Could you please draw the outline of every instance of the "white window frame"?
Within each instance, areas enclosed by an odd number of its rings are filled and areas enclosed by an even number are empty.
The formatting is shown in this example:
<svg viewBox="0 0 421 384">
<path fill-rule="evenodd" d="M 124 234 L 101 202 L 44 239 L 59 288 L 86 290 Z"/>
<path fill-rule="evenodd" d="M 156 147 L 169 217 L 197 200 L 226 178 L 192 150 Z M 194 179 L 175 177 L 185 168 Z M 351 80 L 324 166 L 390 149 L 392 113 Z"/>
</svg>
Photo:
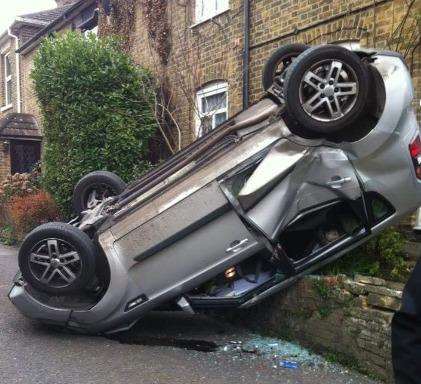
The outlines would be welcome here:
<svg viewBox="0 0 421 384">
<path fill-rule="evenodd" d="M 11 67 L 12 67 L 10 60 L 10 52 L 9 52 L 2 54 L 2 58 L 4 70 L 3 76 L 4 74 L 4 82 L 3 86 L 4 92 L 4 105 L 2 109 L 2 111 L 9 109 L 12 105 L 12 99 L 8 100 L 9 89 L 10 87 L 10 94 L 12 91 L 12 71 Z M 9 75 L 7 75 L 7 58 L 9 61 L 11 70 Z"/>
<path fill-rule="evenodd" d="M 195 25 L 199 24 L 203 22 L 219 15 L 229 10 L 229 0 L 195 0 Z M 205 4 L 208 5 L 210 4 L 215 6 L 213 7 L 205 7 Z"/>
<path fill-rule="evenodd" d="M 202 118 L 209 116 L 212 118 L 212 129 L 216 128 L 216 122 L 215 115 L 222 113 L 226 113 L 228 120 L 229 114 L 229 102 L 228 83 L 223 81 L 218 81 L 220 82 L 213 83 L 200 89 L 196 94 L 196 105 L 197 109 L 196 118 L 195 131 L 196 137 L 200 137 L 202 135 L 201 128 L 202 122 Z M 226 93 L 226 105 L 211 112 L 203 112 L 202 107 L 203 104 L 202 101 L 204 98 L 218 94 L 222 93 Z"/>
</svg>

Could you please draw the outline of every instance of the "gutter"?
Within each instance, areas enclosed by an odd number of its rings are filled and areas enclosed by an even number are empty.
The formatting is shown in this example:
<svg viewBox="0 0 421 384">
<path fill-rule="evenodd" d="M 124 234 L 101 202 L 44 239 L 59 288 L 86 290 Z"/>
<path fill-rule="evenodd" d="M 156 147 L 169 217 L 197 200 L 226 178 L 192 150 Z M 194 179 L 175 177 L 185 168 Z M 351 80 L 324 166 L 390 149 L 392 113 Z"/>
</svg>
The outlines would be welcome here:
<svg viewBox="0 0 421 384">
<path fill-rule="evenodd" d="M 249 105 L 249 75 L 250 53 L 250 0 L 244 0 L 244 29 L 243 34 L 244 38 L 243 57 L 243 63 L 242 67 L 243 75 L 243 87 L 242 91 L 243 103 L 243 110 L 247 109 Z"/>
<path fill-rule="evenodd" d="M 69 20 L 69 16 L 77 10 L 86 8 L 97 2 L 97 0 L 80 0 L 72 6 L 62 15 L 50 23 L 49 24 L 21 46 L 16 52 L 24 54 L 28 53 L 38 45 L 43 37 L 52 31 L 58 30 L 65 22 Z"/>
<path fill-rule="evenodd" d="M 8 35 L 15 40 L 15 45 L 16 49 L 15 54 L 16 74 L 17 96 L 17 113 L 21 113 L 22 108 L 21 101 L 21 86 L 20 65 L 20 55 L 18 51 L 19 49 L 19 41 L 18 36 L 17 36 L 12 33 L 10 27 L 8 30 Z"/>
</svg>

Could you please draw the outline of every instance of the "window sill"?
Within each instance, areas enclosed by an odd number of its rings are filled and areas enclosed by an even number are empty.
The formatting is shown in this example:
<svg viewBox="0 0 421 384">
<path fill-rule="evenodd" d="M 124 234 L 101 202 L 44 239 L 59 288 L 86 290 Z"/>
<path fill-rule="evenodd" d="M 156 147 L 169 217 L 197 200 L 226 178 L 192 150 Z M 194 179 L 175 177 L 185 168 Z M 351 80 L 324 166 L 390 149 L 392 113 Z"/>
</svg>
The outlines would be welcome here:
<svg viewBox="0 0 421 384">
<path fill-rule="evenodd" d="M 6 105 L 0 108 L 0 112 L 4 112 L 12 108 L 13 108 L 13 104 L 10 104 Z"/>
<path fill-rule="evenodd" d="M 190 26 L 191 30 L 192 29 L 209 21 L 211 21 L 215 18 L 220 16 L 225 13 L 229 12 L 230 8 L 225 9 L 209 17 L 203 19 L 199 21 L 198 21 Z"/>
</svg>

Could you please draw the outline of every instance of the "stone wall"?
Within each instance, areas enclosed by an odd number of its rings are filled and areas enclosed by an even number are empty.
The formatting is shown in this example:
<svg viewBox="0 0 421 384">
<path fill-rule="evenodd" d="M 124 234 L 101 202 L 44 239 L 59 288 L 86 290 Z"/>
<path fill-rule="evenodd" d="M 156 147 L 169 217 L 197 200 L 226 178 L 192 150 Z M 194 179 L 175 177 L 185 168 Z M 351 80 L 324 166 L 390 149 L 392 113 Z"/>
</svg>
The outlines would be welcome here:
<svg viewBox="0 0 421 384">
<path fill-rule="evenodd" d="M 334 359 L 376 376 L 391 383 L 393 375 L 391 361 L 391 321 L 394 313 L 400 306 L 403 284 L 391 282 L 376 278 L 357 275 L 354 280 L 341 276 L 330 277 L 308 276 L 283 293 L 272 298 L 263 304 L 234 316 L 239 318 L 241 323 L 258 331 L 294 340 L 317 351 L 326 352 Z"/>
</svg>

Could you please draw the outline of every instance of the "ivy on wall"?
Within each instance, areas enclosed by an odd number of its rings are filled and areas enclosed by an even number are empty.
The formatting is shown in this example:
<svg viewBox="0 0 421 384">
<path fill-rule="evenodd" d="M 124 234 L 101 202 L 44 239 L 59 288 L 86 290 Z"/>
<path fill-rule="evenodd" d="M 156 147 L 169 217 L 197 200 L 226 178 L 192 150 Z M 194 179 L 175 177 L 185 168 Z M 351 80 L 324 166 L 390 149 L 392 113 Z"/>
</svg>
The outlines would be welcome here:
<svg viewBox="0 0 421 384">
<path fill-rule="evenodd" d="M 171 47 L 170 40 L 170 28 L 168 23 L 167 10 L 167 0 L 142 0 L 141 4 L 146 22 L 149 37 L 152 41 L 155 49 L 163 65 L 167 65 Z"/>
<path fill-rule="evenodd" d="M 99 23 L 100 27 L 99 32 L 100 36 L 111 36 L 109 35 L 119 36 L 122 42 L 121 47 L 124 51 L 128 52 L 130 51 L 131 43 L 132 29 L 134 28 L 136 15 L 136 0 L 111 0 L 109 9 L 106 10 L 102 7 L 100 14 L 100 18 Z"/>
</svg>

